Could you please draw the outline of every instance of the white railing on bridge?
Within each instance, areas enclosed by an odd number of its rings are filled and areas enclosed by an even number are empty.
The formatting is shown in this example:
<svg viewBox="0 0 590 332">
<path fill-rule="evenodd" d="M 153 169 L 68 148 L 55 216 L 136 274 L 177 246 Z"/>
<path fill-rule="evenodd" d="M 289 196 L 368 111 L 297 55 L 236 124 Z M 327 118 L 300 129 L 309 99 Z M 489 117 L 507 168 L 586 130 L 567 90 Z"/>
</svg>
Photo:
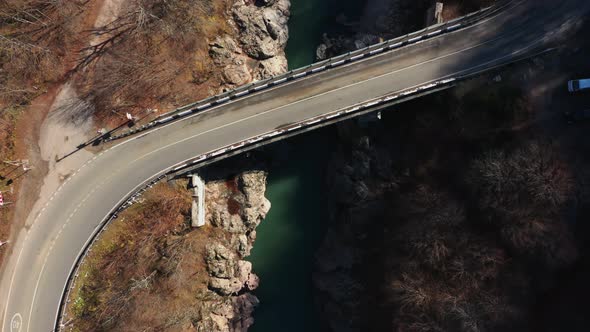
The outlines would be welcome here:
<svg viewBox="0 0 590 332">
<path fill-rule="evenodd" d="M 314 74 L 351 63 L 433 38 L 451 32 L 465 28 L 501 10 L 515 0 L 504 0 L 498 2 L 494 5 L 444 23 L 433 25 L 418 31 L 341 55 L 296 69 L 274 77 L 250 83 L 222 93 L 181 107 L 161 115 L 149 123 L 123 133 L 109 137 L 104 140 L 106 142 L 126 137 L 137 133 L 169 122 L 196 113 L 239 99 L 251 94 L 256 93 Z"/>
</svg>

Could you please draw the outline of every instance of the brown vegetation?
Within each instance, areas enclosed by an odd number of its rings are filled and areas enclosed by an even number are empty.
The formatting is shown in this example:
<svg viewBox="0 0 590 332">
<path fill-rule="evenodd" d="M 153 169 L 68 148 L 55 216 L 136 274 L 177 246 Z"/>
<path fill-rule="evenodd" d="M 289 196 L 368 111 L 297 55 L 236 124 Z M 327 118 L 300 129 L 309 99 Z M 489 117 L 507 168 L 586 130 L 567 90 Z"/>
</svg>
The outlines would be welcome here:
<svg viewBox="0 0 590 332">
<path fill-rule="evenodd" d="M 417 188 L 403 197 L 400 203 L 399 215 L 394 217 L 400 226 L 387 233 L 397 235 L 388 252 L 389 258 L 386 262 L 385 289 L 394 313 L 390 322 L 394 330 L 409 331 L 468 331 L 501 330 L 518 325 L 518 320 L 524 313 L 517 305 L 521 298 L 511 290 L 522 286 L 521 293 L 526 290 L 524 274 L 516 269 L 505 250 L 474 231 L 470 230 L 463 207 L 448 195 L 420 184 Z"/>
<path fill-rule="evenodd" d="M 467 14 L 476 11 L 480 9 L 491 5 L 497 1 L 495 0 L 441 0 L 444 4 L 443 16 L 446 21 L 450 20 Z"/>
<path fill-rule="evenodd" d="M 98 126 L 119 125 L 122 120 L 121 111 L 133 112 L 162 105 L 168 107 L 198 99 L 210 93 L 209 88 L 217 84 L 214 78 L 199 86 L 211 76 L 208 52 L 208 39 L 228 29 L 225 13 L 227 2 L 222 0 L 173 2 L 162 0 L 141 0 L 123 1 L 124 5 L 114 21 L 95 27 L 95 22 L 103 0 L 0 0 L 0 120 L 0 160 L 23 159 L 41 160 L 28 154 L 37 154 L 36 133 L 53 100 L 55 88 L 68 79 L 75 85 L 84 102 L 94 107 L 99 118 Z M 0 240 L 7 240 L 15 205 L 0 210 Z M 5 184 L 12 178 L 5 178 L 0 190 L 12 190 L 11 201 L 16 197 L 22 178 L 12 182 L 10 188 Z M 27 187 L 26 205 L 30 207 L 34 203 L 36 189 Z M 35 165 L 35 181 L 40 181 L 44 175 L 44 165 Z M 39 96 L 44 109 L 28 105 Z M 17 121 L 19 128 L 37 128 L 15 133 Z M 36 112 L 35 116 L 25 116 L 29 112 Z M 0 175 L 5 176 L 7 169 L 3 169 Z M 17 118 L 24 113 L 21 121 Z"/>
<path fill-rule="evenodd" d="M 12 177 L 18 176 L 21 171 L 19 167 L 6 164 L 3 161 L 15 159 L 15 143 L 14 130 L 18 116 L 18 110 L 12 109 L 8 109 L 0 113 L 0 162 L 3 162 L 0 165 L 0 192 L 3 192 L 4 197 L 4 201 L 9 202 L 15 196 L 10 193 L 11 187 L 8 183 Z M 13 214 L 8 210 L 12 207 L 9 205 L 0 208 L 0 241 L 4 241 L 8 240 L 10 232 L 10 220 Z M 0 263 L 4 254 L 2 249 L 0 249 Z"/>
<path fill-rule="evenodd" d="M 80 34 L 76 29 L 79 24 L 80 13 L 89 0 L 0 0 L 0 69 L 3 75 L 0 75 L 0 99 L 6 103 L 24 104 L 30 101 L 32 97 L 38 94 L 39 85 L 61 78 L 64 70 L 64 57 L 66 50 Z"/>
<path fill-rule="evenodd" d="M 207 287 L 206 269 L 203 257 L 207 237 L 216 230 L 207 228 L 199 232 L 190 232 L 190 191 L 186 190 L 186 181 L 174 184 L 160 183 L 146 193 L 139 202 L 120 214 L 117 221 L 113 223 L 101 237 L 80 269 L 80 278 L 71 297 L 70 314 L 75 318 L 74 325 L 79 331 L 92 331 L 117 330 L 138 331 L 148 327 L 157 330 L 166 327 L 158 325 L 165 321 L 170 327 L 181 323 L 192 316 L 190 304 L 199 290 Z M 121 316 L 134 318 L 121 320 Z"/>
<path fill-rule="evenodd" d="M 214 78 L 208 52 L 209 39 L 231 29 L 225 19 L 228 3 L 222 0 L 173 2 L 162 0 L 139 0 L 125 1 L 121 10 L 112 21 L 108 21 L 104 26 L 88 27 L 87 17 L 91 17 L 97 3 L 87 0 L 0 0 L 0 72 L 0 100 L 8 104 L 25 104 L 41 92 L 47 83 L 63 80 L 66 71 L 73 78 L 82 97 L 94 106 L 99 119 L 108 123 L 121 116 L 111 111 L 127 111 L 135 113 L 143 109 L 160 105 L 169 108 L 201 98 L 209 94 L 209 88 L 220 84 Z"/>
<path fill-rule="evenodd" d="M 513 151 L 495 151 L 474 162 L 468 180 L 477 203 L 483 220 L 491 224 L 499 233 L 500 238 L 504 241 L 517 253 L 535 258 L 548 265 L 557 267 L 570 264 L 576 259 L 576 251 L 572 244 L 571 237 L 562 218 L 565 203 L 573 197 L 574 181 L 567 165 L 557 151 L 557 147 L 547 143 L 529 142 Z"/>
<path fill-rule="evenodd" d="M 568 303 L 558 291 L 573 292 L 555 279 L 573 275 L 569 269 L 585 269 L 579 246 L 585 241 L 574 238 L 572 231 L 576 218 L 580 228 L 587 217 L 587 195 L 581 194 L 588 191 L 586 145 L 579 137 L 566 144 L 563 139 L 554 139 L 538 128 L 539 119 L 525 91 L 512 82 L 498 82 L 492 74 L 483 78 L 463 83 L 453 90 L 397 106 L 395 112 L 384 112 L 382 122 L 369 130 L 358 128 L 348 133 L 366 144 L 354 148 L 347 159 L 339 155 L 339 162 L 352 169 L 345 177 L 356 186 L 366 185 L 369 199 L 338 205 L 335 220 L 354 221 L 337 224 L 342 234 L 354 234 L 343 238 L 353 243 L 348 245 L 362 252 L 358 265 L 352 268 L 353 285 L 364 291 L 350 299 L 343 295 L 342 306 L 325 301 L 336 308 L 323 307 L 344 325 L 342 318 L 350 317 L 351 326 L 377 331 L 539 331 L 535 310 L 539 298 L 560 297 L 560 303 Z M 377 155 L 391 163 L 373 163 L 372 158 L 364 167 L 358 154 Z M 543 305 L 542 311 L 554 310 L 557 305 Z M 384 213 L 374 208 L 383 205 Z M 371 228 L 365 240 L 363 232 Z M 391 171 L 382 170 L 388 164 Z"/>
<path fill-rule="evenodd" d="M 15 202 L 24 171 L 22 167 L 6 164 L 5 161 L 27 158 L 26 153 L 22 153 L 24 142 L 19 139 L 15 131 L 27 104 L 35 97 L 41 94 L 48 83 L 58 78 L 63 72 L 63 56 L 67 42 L 72 42 L 68 36 L 72 35 L 72 27 L 76 22 L 74 18 L 86 1 L 8 0 L 0 0 L 0 163 L 0 191 L 4 192 L 5 200 L 13 203 L 0 208 L 0 241 L 5 241 L 9 237 Z M 0 258 L 7 247 L 0 249 Z"/>
<path fill-rule="evenodd" d="M 92 44 L 82 50 L 78 70 L 92 68 L 79 85 L 86 98 L 92 101 L 96 108 L 97 116 L 103 119 L 112 116 L 111 110 L 131 112 L 156 105 L 163 105 L 169 107 L 198 99 L 208 94 L 208 86 L 200 85 L 212 77 L 211 64 L 208 55 L 208 41 L 211 36 L 216 36 L 229 30 L 224 14 L 229 3 L 220 0 L 206 1 L 194 0 L 188 1 L 134 0 L 125 3 L 124 7 L 115 20 L 92 31 L 96 39 Z"/>
</svg>

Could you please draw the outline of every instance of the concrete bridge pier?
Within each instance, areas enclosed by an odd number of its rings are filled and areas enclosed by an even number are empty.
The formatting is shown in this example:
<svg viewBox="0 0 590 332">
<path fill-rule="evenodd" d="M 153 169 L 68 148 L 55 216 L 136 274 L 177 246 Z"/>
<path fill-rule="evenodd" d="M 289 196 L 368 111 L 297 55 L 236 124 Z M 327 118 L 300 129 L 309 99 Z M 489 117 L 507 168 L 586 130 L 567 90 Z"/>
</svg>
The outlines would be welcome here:
<svg viewBox="0 0 590 332">
<path fill-rule="evenodd" d="M 202 179 L 198 175 L 192 174 L 194 175 L 190 175 L 191 179 L 191 184 L 194 191 L 192 204 L 191 211 L 191 227 L 201 227 L 205 225 L 205 185 Z"/>
</svg>

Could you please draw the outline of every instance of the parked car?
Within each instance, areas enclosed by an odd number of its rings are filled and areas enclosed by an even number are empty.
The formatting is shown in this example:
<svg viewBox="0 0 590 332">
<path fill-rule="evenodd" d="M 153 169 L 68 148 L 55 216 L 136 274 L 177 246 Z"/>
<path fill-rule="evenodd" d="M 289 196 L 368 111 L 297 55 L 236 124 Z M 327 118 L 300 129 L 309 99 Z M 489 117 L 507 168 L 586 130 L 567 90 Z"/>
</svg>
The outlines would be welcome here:
<svg viewBox="0 0 590 332">
<path fill-rule="evenodd" d="M 590 90 L 590 79 L 579 79 L 577 80 L 570 80 L 568 83 L 568 88 L 569 92 L 574 92 L 586 90 Z"/>
<path fill-rule="evenodd" d="M 565 118 L 571 123 L 576 122 L 586 121 L 590 121 L 590 109 L 585 109 L 587 110 L 570 111 L 566 111 L 563 113 Z"/>
</svg>

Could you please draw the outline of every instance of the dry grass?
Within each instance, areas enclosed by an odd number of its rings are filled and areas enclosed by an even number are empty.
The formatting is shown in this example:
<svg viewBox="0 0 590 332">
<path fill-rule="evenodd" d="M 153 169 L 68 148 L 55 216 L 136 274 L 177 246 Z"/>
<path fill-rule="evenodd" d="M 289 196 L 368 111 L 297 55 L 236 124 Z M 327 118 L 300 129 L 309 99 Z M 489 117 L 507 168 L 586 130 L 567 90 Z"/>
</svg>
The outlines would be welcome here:
<svg viewBox="0 0 590 332">
<path fill-rule="evenodd" d="M 525 281 L 525 275 L 516 270 L 506 251 L 499 246 L 471 230 L 462 205 L 448 194 L 423 185 L 418 185 L 415 189 L 403 196 L 399 203 L 399 214 L 393 218 L 401 225 L 390 232 L 397 235 L 387 252 L 384 294 L 392 314 L 388 326 L 392 326 L 394 330 L 413 331 L 472 331 L 501 330 L 503 326 L 510 326 L 522 311 L 515 306 L 519 300 L 510 290 Z"/>
<path fill-rule="evenodd" d="M 69 314 L 76 318 L 73 325 L 78 331 L 128 331 L 159 330 L 182 326 L 198 319 L 200 314 L 195 311 L 198 294 L 206 294 L 208 278 L 205 261 L 205 245 L 213 238 L 224 238 L 225 234 L 218 229 L 207 226 L 198 230 L 190 229 L 190 191 L 186 189 L 186 180 L 172 185 L 161 183 L 153 187 L 142 197 L 143 201 L 134 205 L 122 213 L 95 244 L 91 253 L 80 268 L 80 276 L 71 295 L 72 304 L 69 308 Z"/>
<path fill-rule="evenodd" d="M 0 77 L 0 99 L 8 103 L 24 104 L 31 100 L 33 96 L 37 94 L 35 87 L 60 79 L 64 73 L 65 69 L 64 57 L 68 48 L 74 43 L 76 38 L 85 35 L 76 30 L 81 23 L 81 14 L 89 0 L 0 0 L 0 67 L 3 73 Z"/>
<path fill-rule="evenodd" d="M 10 201 L 14 201 L 15 193 L 14 187 L 19 186 L 19 181 L 14 182 L 13 178 L 17 177 L 22 173 L 22 169 L 17 166 L 11 166 L 2 162 L 15 159 L 15 151 L 16 139 L 14 135 L 14 131 L 20 112 L 18 108 L 10 108 L 3 111 L 0 115 L 0 163 L 0 189 L 6 202 Z M 13 205 L 6 205 L 0 208 L 0 241 L 5 241 L 9 238 L 13 213 Z M 0 249 L 0 263 L 2 260 L 6 247 Z"/>
<path fill-rule="evenodd" d="M 83 50 L 78 68 L 90 69 L 91 74 L 84 77 L 79 85 L 87 99 L 91 100 L 96 107 L 96 115 L 103 121 L 113 116 L 111 110 L 124 111 L 135 113 L 143 109 L 160 105 L 161 108 L 169 108 L 201 98 L 209 94 L 209 88 L 220 84 L 213 79 L 215 74 L 208 53 L 210 38 L 231 31 L 226 19 L 226 13 L 228 2 L 220 0 L 195 0 L 179 2 L 156 0 L 136 0 L 128 2 L 116 20 L 109 24 L 93 31 L 98 38 L 98 43 Z"/>
</svg>

